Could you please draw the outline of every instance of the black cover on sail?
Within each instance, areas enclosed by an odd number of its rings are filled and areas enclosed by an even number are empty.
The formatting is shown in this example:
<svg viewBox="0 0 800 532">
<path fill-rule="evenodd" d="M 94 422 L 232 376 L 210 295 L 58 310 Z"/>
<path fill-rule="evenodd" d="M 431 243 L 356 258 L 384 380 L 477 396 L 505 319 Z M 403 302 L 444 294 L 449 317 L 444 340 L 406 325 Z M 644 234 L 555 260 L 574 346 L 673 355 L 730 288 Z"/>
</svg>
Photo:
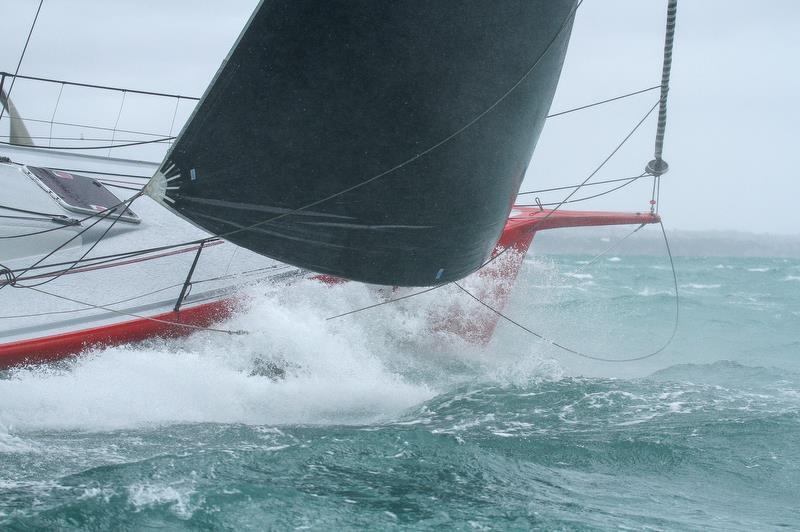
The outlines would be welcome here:
<svg viewBox="0 0 800 532">
<path fill-rule="evenodd" d="M 254 251 L 314 271 L 376 284 L 422 286 L 458 279 L 476 270 L 487 259 L 501 232 L 531 156 L 553 96 L 567 46 L 576 0 L 325 0 L 263 0 L 160 169 L 170 179 L 166 202 L 181 215 L 207 230 Z"/>
</svg>

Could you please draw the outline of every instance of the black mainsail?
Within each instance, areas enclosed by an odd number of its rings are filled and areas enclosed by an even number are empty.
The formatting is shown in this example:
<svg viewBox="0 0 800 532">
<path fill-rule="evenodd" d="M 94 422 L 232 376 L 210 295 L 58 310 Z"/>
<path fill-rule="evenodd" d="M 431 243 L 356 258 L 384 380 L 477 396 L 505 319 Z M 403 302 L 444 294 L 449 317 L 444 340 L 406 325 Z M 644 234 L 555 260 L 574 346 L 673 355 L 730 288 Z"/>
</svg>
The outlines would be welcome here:
<svg viewBox="0 0 800 532">
<path fill-rule="evenodd" d="M 501 233 L 549 109 L 565 55 L 577 0 L 325 0 L 263 0 L 172 148 L 149 190 L 166 190 L 165 205 L 196 224 L 243 247 L 310 270 L 375 284 L 425 286 L 458 279 L 476 270 L 486 260 Z"/>
</svg>

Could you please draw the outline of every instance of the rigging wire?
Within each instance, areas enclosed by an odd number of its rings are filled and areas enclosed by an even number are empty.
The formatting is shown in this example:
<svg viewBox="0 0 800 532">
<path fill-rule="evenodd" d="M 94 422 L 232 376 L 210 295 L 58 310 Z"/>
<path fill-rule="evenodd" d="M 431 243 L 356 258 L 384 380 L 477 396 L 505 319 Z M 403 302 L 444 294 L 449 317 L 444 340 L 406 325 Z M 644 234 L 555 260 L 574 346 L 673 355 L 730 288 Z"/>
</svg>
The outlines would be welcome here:
<svg viewBox="0 0 800 532">
<path fill-rule="evenodd" d="M 92 310 L 91 306 L 82 308 L 74 308 L 62 310 L 37 313 L 13 315 L 0 315 L 0 319 L 13 319 L 30 318 L 46 316 L 77 313 Z M 184 282 L 181 282 L 149 292 L 113 302 L 105 303 L 104 306 L 112 306 L 132 301 L 156 294 L 174 288 L 182 286 Z"/>
<path fill-rule="evenodd" d="M 587 183 L 608 163 L 633 135 L 646 120 L 659 104 L 657 101 L 628 134 L 590 175 L 580 184 L 579 188 L 577 188 L 570 193 L 547 214 L 544 219 L 546 219 L 553 215 L 559 208 L 570 200 L 578 191 L 582 187 Z"/>
<path fill-rule="evenodd" d="M 617 240 L 611 245 L 596 255 L 579 268 L 575 273 L 580 273 L 595 263 L 611 251 L 619 247 L 622 243 L 645 227 L 648 224 L 642 223 L 623 237 Z"/>
<path fill-rule="evenodd" d="M 630 97 L 641 94 L 661 88 L 661 85 L 657 85 L 651 87 L 632 92 L 622 95 L 585 105 L 555 113 L 545 116 L 549 119 L 594 107 L 598 106 Z"/>
<path fill-rule="evenodd" d="M 73 136 L 57 137 L 50 135 L 37 135 L 27 137 L 31 140 L 62 140 L 80 142 L 88 142 L 92 141 L 97 142 L 136 142 L 143 139 L 124 139 L 116 138 L 116 139 L 101 137 L 77 137 Z M 11 138 L 17 138 L 10 135 L 0 135 L 0 138 L 10 139 Z M 49 146 L 45 146 L 50 149 L 56 149 L 55 147 Z"/>
<path fill-rule="evenodd" d="M 59 107 L 64 88 L 64 84 L 60 84 L 59 92 L 53 112 L 50 119 L 49 128 L 49 135 L 50 139 L 48 139 L 48 147 L 52 145 L 53 126 L 54 126 L 53 122 Z M 32 139 L 29 135 L 29 139 L 32 140 Z"/>
<path fill-rule="evenodd" d="M 328 321 L 350 315 L 363 311 L 396 302 L 418 296 L 446 286 L 450 283 L 443 283 L 445 284 L 436 285 L 420 291 L 400 297 L 388 300 L 375 304 L 356 309 L 337 315 L 326 318 L 326 321 Z"/>
<path fill-rule="evenodd" d="M 135 146 L 159 143 L 165 143 L 174 140 L 176 137 L 163 137 L 163 138 L 118 144 L 91 146 L 25 146 L 28 148 L 38 149 L 67 150 L 88 150 L 109 149 Z M 17 146 L 17 144 L 0 140 L 0 145 Z"/>
<path fill-rule="evenodd" d="M 52 121 L 52 124 L 57 125 L 94 130 L 103 131 L 114 131 L 113 128 L 68 122 Z M 141 131 L 122 129 L 116 129 L 116 132 L 133 134 L 154 137 L 169 137 L 171 134 L 145 132 Z M 38 119 L 19 116 L 21 117 L 2 117 L 10 121 L 15 120 L 23 122 L 32 122 L 50 124 L 51 120 Z M 24 79 L 23 75 L 18 77 Z M 128 91 L 132 93 L 136 91 Z"/>
<path fill-rule="evenodd" d="M 633 178 L 629 178 L 625 183 L 596 194 L 591 195 L 569 200 L 562 202 L 565 204 L 579 203 L 600 197 L 610 194 L 630 185 L 638 180 L 646 177 L 650 177 L 650 174 L 644 173 L 639 176 Z M 516 206 L 527 207 L 544 207 L 548 206 L 559 205 L 561 202 L 556 202 L 544 203 L 538 202 L 534 204 L 515 204 Z"/>
<path fill-rule="evenodd" d="M 652 177 L 650 174 L 644 173 L 634 178 L 630 178 L 627 182 L 599 193 L 570 200 L 563 202 L 566 204 L 578 203 L 586 201 L 607 195 L 626 187 L 639 180 L 646 177 Z M 541 207 L 557 205 L 560 204 L 557 202 L 543 203 L 539 202 L 534 204 L 515 204 L 524 207 Z"/>
<path fill-rule="evenodd" d="M 542 220 L 546 220 L 562 206 L 595 175 L 604 167 L 640 127 L 655 109 L 658 105 L 657 101 L 647 112 L 642 118 L 612 151 L 595 169 L 591 174 L 568 195 L 551 210 Z M 447 285 L 448 283 L 444 283 L 404 296 L 356 309 L 337 315 L 326 318 L 326 320 L 331 320 L 351 315 L 367 310 L 427 293 Z M 495 254 L 481 265 L 477 271 L 479 271 L 504 255 L 504 254 L 513 247 L 508 247 Z"/>
<path fill-rule="evenodd" d="M 583 182 L 576 187 L 542 219 L 547 219 L 563 205 L 570 201 L 573 195 L 590 181 L 593 176 L 610 160 L 656 108 L 660 107 L 659 118 L 656 139 L 656 156 L 642 175 L 616 188 L 621 188 L 647 175 L 655 175 L 651 213 L 655 210 L 655 197 L 660 191 L 660 175 L 666 172 L 667 166 L 661 157 L 666 119 L 666 99 L 668 91 L 669 73 L 672 58 L 677 0 L 670 0 L 668 7 L 667 27 L 665 41 L 664 64 L 662 75 L 661 96 L 656 103 L 617 147 Z M 582 353 L 547 339 L 517 322 L 512 320 L 471 294 L 457 282 L 452 283 L 478 302 L 508 321 L 537 337 L 573 354 L 604 362 L 631 362 L 652 357 L 661 352 L 669 346 L 677 333 L 679 318 L 680 301 L 678 289 L 677 274 L 663 222 L 659 221 L 672 270 L 675 293 L 675 318 L 672 332 L 666 343 L 655 351 L 641 356 L 624 359 L 607 359 Z M 332 319 L 351 314 L 432 291 L 444 285 L 438 285 L 431 288 L 402 297 L 366 307 L 328 318 Z M 508 247 L 496 254 L 483 264 L 481 268 L 496 260 L 512 247 Z M 643 224 L 625 238 L 640 230 Z"/>
<path fill-rule="evenodd" d="M 657 129 L 654 160 L 648 163 L 645 173 L 655 175 L 651 204 L 651 213 L 655 212 L 657 202 L 656 197 L 660 192 L 660 176 L 668 170 L 668 166 L 662 158 L 662 153 L 667 113 L 666 109 L 673 46 L 677 4 L 677 0 L 669 0 L 667 20 L 661 90 L 661 96 L 657 105 L 660 109 Z M 663 221 L 659 220 L 666 250 L 670 263 L 675 293 L 675 308 L 673 328 L 669 337 L 663 345 L 652 352 L 637 356 L 617 359 L 596 356 L 585 353 L 551 340 L 503 314 L 468 291 L 459 282 L 453 282 L 457 287 L 477 302 L 503 319 L 530 334 L 562 350 L 587 359 L 610 363 L 622 363 L 640 361 L 650 358 L 662 352 L 671 344 L 677 333 L 680 319 L 680 300 L 676 269 Z M 575 189 L 571 194 L 556 207 L 548 216 L 568 200 L 579 189 Z M 624 238 L 626 238 L 640 229 L 643 225 Z"/>
<path fill-rule="evenodd" d="M 125 259 L 132 258 L 152 253 L 174 249 L 180 246 L 166 245 L 164 246 L 135 250 L 78 260 L 79 263 L 88 262 L 92 263 L 86 267 L 92 267 L 113 262 L 119 259 Z M 18 273 L 26 270 L 30 271 L 51 268 L 71 264 L 76 261 L 64 261 L 66 262 L 54 263 L 32 267 L 10 270 L 14 273 Z M 220 239 L 209 238 L 203 242 L 207 244 L 214 242 L 221 242 Z M 198 244 L 204 241 L 197 241 L 189 244 Z M 197 248 L 189 248 L 184 251 L 190 251 Z M 176 251 L 175 254 L 183 252 L 183 251 Z"/>
<path fill-rule="evenodd" d="M 93 218 L 104 216 L 104 213 L 111 212 L 117 208 L 126 204 L 130 199 L 116 204 L 108 208 L 86 216 L 86 217 L 80 219 L 76 219 L 75 222 L 68 225 L 62 225 L 42 230 L 22 234 L 8 235 L 0 236 L 0 240 L 22 238 L 51 232 L 63 229 L 66 227 L 75 226 L 79 226 L 84 222 Z M 79 236 L 84 231 L 82 231 L 75 236 Z M 92 227 L 95 224 L 91 224 L 87 229 Z M 123 211 L 127 210 L 127 206 Z"/>
<path fill-rule="evenodd" d="M 65 122 L 59 122 L 52 120 L 45 120 L 23 117 L 15 118 L 5 117 L 11 120 L 17 120 L 25 122 L 37 122 L 46 123 L 51 126 L 51 134 L 53 125 L 59 125 L 106 131 L 129 133 L 154 137 L 164 137 L 152 141 L 156 143 L 172 143 L 176 138 L 172 133 L 175 117 L 173 115 L 173 123 L 169 134 L 161 134 L 112 128 Z M 631 92 L 622 95 L 548 115 L 545 118 L 552 118 L 591 108 L 651 91 L 660 88 L 660 84 L 652 87 Z M 54 140 L 93 141 L 106 141 L 115 139 L 71 137 L 56 137 L 46 136 L 31 137 L 32 140 L 41 139 L 50 141 Z M 97 148 L 91 147 L 72 147 L 72 149 L 99 149 L 107 146 Z M 134 139 L 126 140 L 116 139 L 116 142 L 135 142 Z M 148 179 L 150 176 L 129 176 Z M 59 149 L 48 144 L 48 149 Z M 23 76 L 17 76 L 22 79 L 29 79 Z M 179 103 L 181 97 L 176 97 Z M 126 89 L 127 92 L 135 92 Z M 8 135 L 1 136 L 8 137 Z"/>
<path fill-rule="evenodd" d="M 642 118 L 612 151 L 595 169 L 582 183 L 557 204 L 542 218 L 540 223 L 546 220 L 554 214 L 565 204 L 569 202 L 570 198 L 580 190 L 584 186 L 608 163 L 633 135 L 646 120 L 658 105 L 658 101 Z M 482 269 L 504 255 L 512 247 L 507 247 L 484 262 L 478 270 Z"/>
<path fill-rule="evenodd" d="M 58 125 L 81 128 L 134 134 L 155 137 L 164 137 L 154 142 L 169 143 L 176 138 L 171 131 L 167 134 L 146 132 L 80 124 L 22 117 L 17 118 L 5 117 L 10 120 L 18 120 L 24 122 L 38 122 L 54 125 Z M 652 87 L 631 92 L 615 97 L 602 100 L 545 116 L 548 119 L 595 107 L 641 94 L 661 88 L 660 84 Z M 51 136 L 43 136 L 29 137 L 33 140 L 41 139 L 50 140 L 95 141 L 110 141 L 115 139 L 99 138 L 71 137 L 55 137 Z M 116 139 L 116 142 L 133 142 L 139 139 Z M 134 176 L 148 179 L 150 176 Z M 59 149 L 56 147 L 46 146 L 51 149 Z M 23 79 L 27 79 L 23 76 L 17 76 Z M 173 115 L 173 129 L 175 118 Z M 7 134 L 0 137 L 9 137 Z M 135 92 L 126 89 L 127 92 Z M 94 149 L 90 147 L 85 149 Z"/>
<path fill-rule="evenodd" d="M 113 221 L 104 231 L 100 236 L 78 260 L 72 262 L 70 266 L 58 274 L 47 280 L 33 285 L 18 285 L 18 276 L 15 276 L 14 280 L 9 284 L 0 285 L 0 290 L 9 285 L 16 288 L 31 288 L 43 285 L 53 281 L 59 278 L 77 266 L 80 260 L 85 258 L 103 239 L 126 211 L 129 206 L 138 198 L 142 196 L 144 192 L 140 192 L 122 203 L 127 205 L 121 209 L 119 213 Z M 102 221 L 108 218 L 114 211 L 106 208 L 106 212 L 90 225 L 78 232 L 60 245 L 39 259 L 31 266 L 23 270 L 20 275 L 27 273 L 31 268 L 39 265 L 51 256 L 67 245 L 73 240 L 81 235 Z"/>
<path fill-rule="evenodd" d="M 15 74 L 14 76 L 20 79 L 43 82 L 53 83 L 71 86 L 75 86 L 109 91 L 124 92 L 141 95 L 162 97 L 167 98 L 200 101 L 199 97 L 175 94 L 138 90 L 134 89 L 76 82 L 63 80 L 22 75 Z M 9 73 L 0 71 L 0 75 L 12 75 Z"/>
<path fill-rule="evenodd" d="M 216 239 L 216 237 L 211 237 L 169 245 L 139 250 L 102 257 L 111 259 L 131 256 L 169 249 L 211 241 Z M 625 186 L 643 177 L 648 177 L 647 173 L 632 177 L 603 181 L 592 183 L 587 183 L 586 180 L 580 184 L 562 187 L 556 187 L 552 189 L 544 189 L 537 191 L 524 192 L 523 194 L 537 193 L 569 189 L 579 189 L 583 187 L 623 181 Z M 621 186 L 597 195 L 559 202 L 542 204 L 544 206 L 558 205 L 568 203 L 575 203 L 610 193 L 623 187 Z M 78 173 L 92 173 L 108 175 L 114 175 L 126 177 L 144 177 L 128 174 L 110 174 L 102 172 L 85 171 L 70 169 L 65 169 L 57 168 L 56 170 Z M 595 173 L 607 163 L 610 158 L 609 156 L 596 170 Z M 19 236 L 27 236 L 33 233 L 23 235 L 14 235 L 10 237 L 0 237 L 1 238 L 11 238 Z M 95 214 L 78 221 L 81 222 L 96 216 Z M 58 263 L 41 267 L 50 267 L 60 265 L 63 263 Z M 630 135 L 620 143 L 624 144 L 630 136 Z M 60 227 L 47 230 L 48 231 L 59 229 Z M 427 292 L 425 291 L 418 293 L 421 294 Z M 519 205 L 523 207 L 529 205 Z M 115 208 L 122 204 L 118 204 Z M 108 185 L 110 183 L 103 183 Z M 39 267 L 31 269 L 38 269 Z"/>
<path fill-rule="evenodd" d="M 224 280 L 235 279 L 246 277 L 253 277 L 269 270 L 277 270 L 290 268 L 290 266 L 282 265 L 276 265 L 268 267 L 245 271 L 192 281 L 192 285 Z M 93 309 L 90 307 L 61 310 L 28 314 L 8 315 L 0 315 L 0 319 L 16 319 L 75 313 L 88 311 Z M 113 306 L 143 298 L 175 288 L 183 286 L 183 281 L 148 292 L 139 294 L 128 298 L 107 303 L 103 306 Z M 228 285 L 230 286 L 215 289 L 215 291 L 231 290 L 240 285 Z"/>
<path fill-rule="evenodd" d="M 636 180 L 642 177 L 646 177 L 650 174 L 645 173 L 635 176 L 598 181 L 587 183 L 582 186 L 587 187 L 615 183 L 625 181 Z M 524 195 L 537 194 L 578 188 L 582 185 L 578 184 L 576 185 L 570 185 L 520 192 L 517 195 L 518 197 Z"/>
<path fill-rule="evenodd" d="M 412 158 L 367 180 L 337 192 L 327 197 L 290 211 L 253 224 L 222 233 L 216 233 L 214 237 L 223 238 L 267 224 L 292 215 L 328 201 L 360 187 L 390 173 L 428 153 L 455 137 L 488 113 L 490 109 L 497 105 L 515 89 L 535 67 L 535 64 L 503 97 L 465 126 L 442 141 Z M 571 197 L 600 171 L 616 154 L 635 133 L 658 106 L 660 102 L 656 102 L 605 159 L 590 173 L 588 177 L 550 211 L 542 220 L 545 220 L 554 214 L 558 209 L 569 201 Z M 508 248 L 506 248 L 483 263 L 478 270 L 486 266 L 504 254 Z M 203 239 L 174 245 L 178 246 L 193 243 L 200 243 Z M 424 290 L 416 294 L 420 295 L 431 290 Z M 550 45 L 557 40 L 555 36 Z M 577 9 L 582 2 L 575 5 Z"/>
<path fill-rule="evenodd" d="M 8 92 L 6 93 L 7 101 L 10 101 L 11 95 L 22 63 L 25 55 L 38 19 L 44 0 L 40 0 L 35 16 L 33 20 L 16 68 Z M 0 120 L 1 120 L 6 109 L 5 105 L 0 106 Z"/>
</svg>

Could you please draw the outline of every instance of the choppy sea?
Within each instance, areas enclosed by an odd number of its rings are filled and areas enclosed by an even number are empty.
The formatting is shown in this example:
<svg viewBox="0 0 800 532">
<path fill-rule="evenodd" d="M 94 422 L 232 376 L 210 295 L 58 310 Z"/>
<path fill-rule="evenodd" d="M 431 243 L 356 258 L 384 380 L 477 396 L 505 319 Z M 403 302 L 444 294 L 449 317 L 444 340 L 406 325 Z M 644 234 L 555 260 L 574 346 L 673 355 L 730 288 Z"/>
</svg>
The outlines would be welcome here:
<svg viewBox="0 0 800 532">
<path fill-rule="evenodd" d="M 477 347 L 430 323 L 452 311 L 480 320 L 484 311 L 458 290 L 441 289 L 414 299 L 326 322 L 326 317 L 374 302 L 374 295 L 357 285 L 324 286 L 310 282 L 287 289 L 251 287 L 246 309 L 223 325 L 250 331 L 245 337 L 203 333 L 187 338 L 90 352 L 67 364 L 14 370 L 0 377 L 0 529 L 177 530 L 353 529 L 558 530 L 800 530 L 800 259 L 676 257 L 681 307 L 677 337 L 663 352 L 639 362 L 598 362 L 563 351 L 505 322 L 488 345 Z M 657 350 L 670 337 L 676 313 L 670 264 L 663 257 L 607 256 L 590 265 L 584 255 L 527 258 L 506 314 L 520 324 L 576 351 L 604 358 L 631 358 Z"/>
</svg>

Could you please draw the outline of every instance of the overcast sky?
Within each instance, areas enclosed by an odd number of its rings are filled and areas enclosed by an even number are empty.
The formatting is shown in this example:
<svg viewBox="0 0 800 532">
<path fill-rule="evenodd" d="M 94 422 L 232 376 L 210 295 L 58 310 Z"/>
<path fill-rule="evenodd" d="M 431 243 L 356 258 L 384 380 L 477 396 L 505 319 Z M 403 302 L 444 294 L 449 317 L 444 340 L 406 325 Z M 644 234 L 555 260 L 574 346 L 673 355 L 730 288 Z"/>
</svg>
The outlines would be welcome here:
<svg viewBox="0 0 800 532">
<path fill-rule="evenodd" d="M 663 179 L 661 210 L 668 228 L 695 230 L 722 229 L 777 233 L 800 233 L 800 175 L 797 162 L 800 115 L 795 97 L 800 91 L 800 3 L 796 0 L 770 0 L 756 3 L 743 0 L 680 0 L 678 11 L 678 24 L 664 157 L 672 169 Z M 199 1 L 195 0 L 46 0 L 20 72 L 27 75 L 200 96 L 233 43 L 258 0 Z M 659 84 L 660 80 L 666 0 L 585 0 L 579 11 L 553 112 Z M 582 181 L 610 152 L 658 98 L 656 91 L 627 100 L 548 121 L 522 191 L 576 183 Z M 2 0 L 3 24 L 0 71 L 14 71 L 39 0 Z M 655 125 L 654 116 L 599 175 L 597 180 L 638 175 L 652 156 Z M 642 183 L 574 208 L 642 210 L 649 206 L 649 183 Z M 167 132 L 173 111 L 170 107 L 155 114 L 130 112 L 123 117 L 119 127 Z M 51 117 L 56 94 L 26 100 L 22 92 L 15 98 L 23 116 Z M 58 118 L 65 121 L 99 115 L 115 117 L 117 104 L 98 100 L 78 116 L 69 114 L 65 91 Z M 543 201 L 558 201 L 562 192 L 541 196 Z M 180 109 L 179 118 L 189 113 L 188 107 Z"/>
</svg>

